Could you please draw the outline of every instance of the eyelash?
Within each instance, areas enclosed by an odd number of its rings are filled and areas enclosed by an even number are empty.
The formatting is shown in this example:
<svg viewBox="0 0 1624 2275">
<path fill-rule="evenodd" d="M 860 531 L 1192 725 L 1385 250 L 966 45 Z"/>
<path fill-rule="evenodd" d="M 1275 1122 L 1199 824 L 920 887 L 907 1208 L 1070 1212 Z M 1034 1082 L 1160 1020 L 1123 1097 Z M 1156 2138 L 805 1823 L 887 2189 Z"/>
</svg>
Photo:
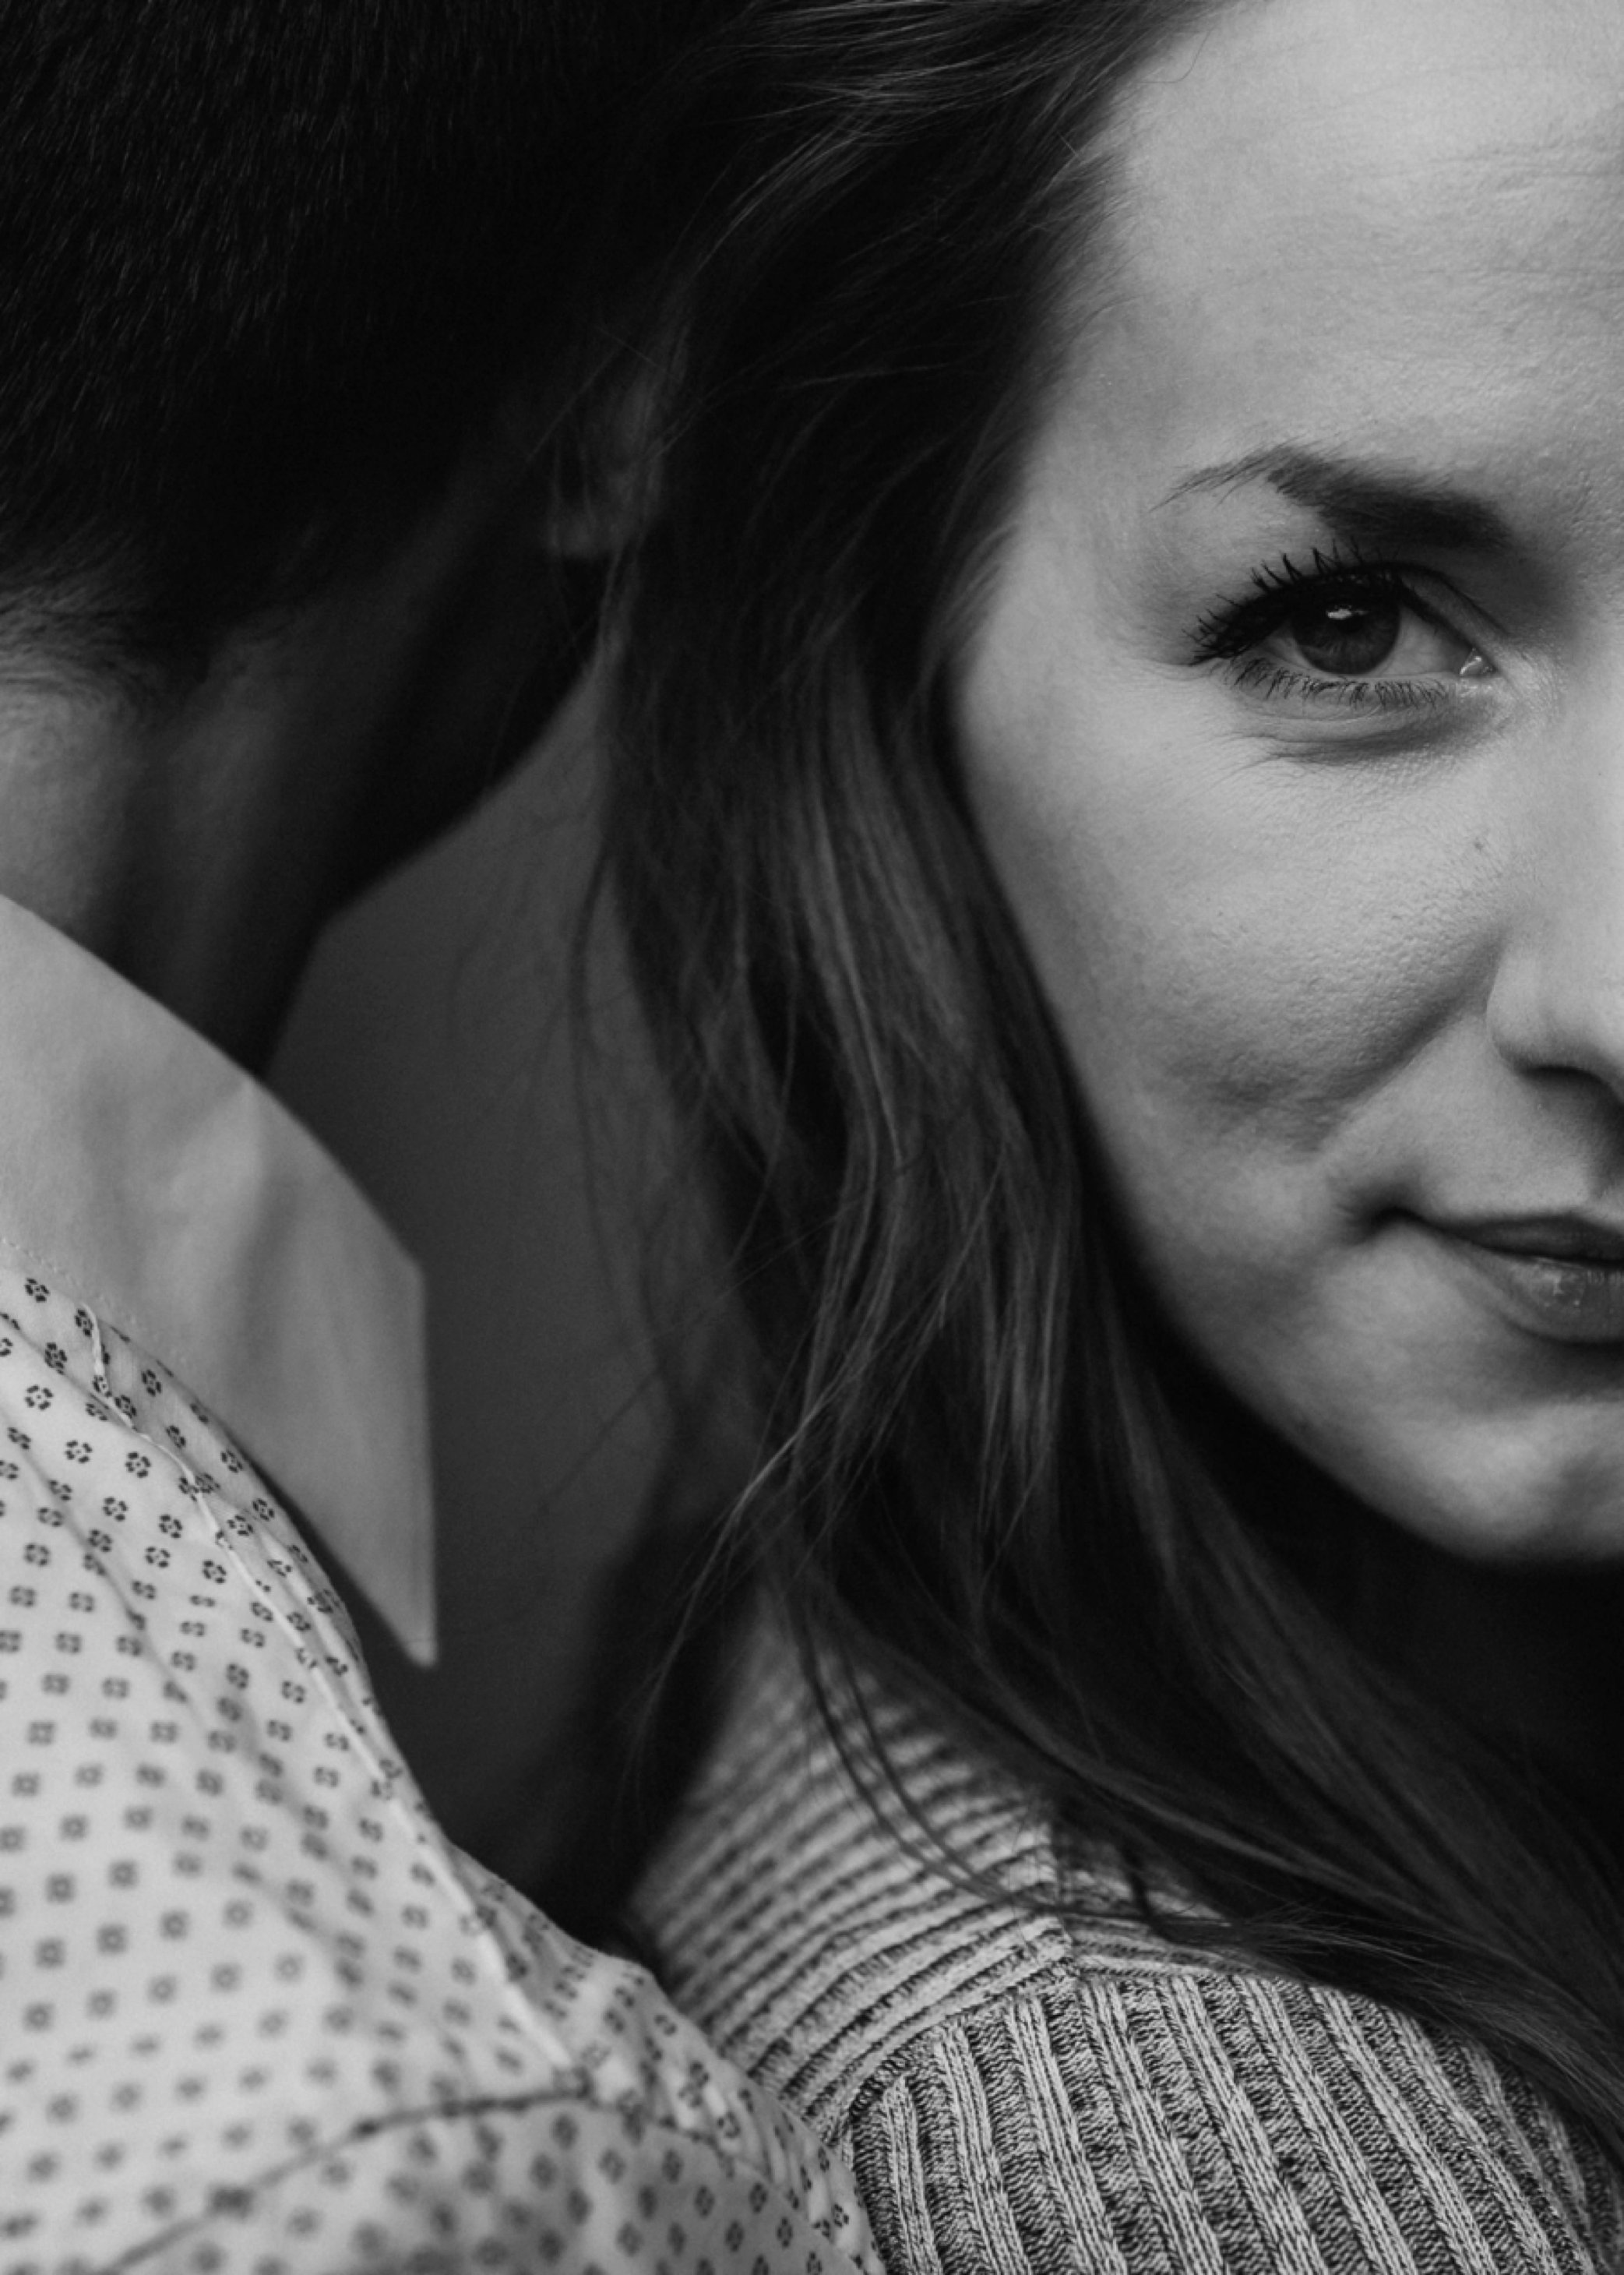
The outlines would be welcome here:
<svg viewBox="0 0 1624 2275">
<path fill-rule="evenodd" d="M 1359 709 L 1415 709 L 1450 700 L 1448 683 L 1434 680 L 1329 678 L 1301 671 L 1274 659 L 1247 654 L 1306 599 L 1335 593 L 1389 600 L 1438 624 L 1447 621 L 1421 599 L 1404 573 L 1394 564 L 1314 551 L 1310 570 L 1284 555 L 1278 564 L 1253 571 L 1251 595 L 1217 606 L 1200 620 L 1190 637 L 1197 662 L 1227 664 L 1231 685 L 1259 692 L 1267 699 L 1294 698 Z"/>
</svg>

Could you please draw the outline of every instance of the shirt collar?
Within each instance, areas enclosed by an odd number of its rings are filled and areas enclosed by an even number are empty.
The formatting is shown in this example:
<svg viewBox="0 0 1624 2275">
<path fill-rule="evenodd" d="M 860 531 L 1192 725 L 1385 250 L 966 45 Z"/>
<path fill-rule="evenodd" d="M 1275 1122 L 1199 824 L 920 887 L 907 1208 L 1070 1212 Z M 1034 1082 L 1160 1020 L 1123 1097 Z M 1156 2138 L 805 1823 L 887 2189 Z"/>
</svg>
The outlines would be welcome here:
<svg viewBox="0 0 1624 2275">
<path fill-rule="evenodd" d="M 38 918 L 0 898 L 0 1254 L 87 1304 L 159 1358 L 211 1410 L 293 1508 L 320 1531 L 416 1660 L 434 1658 L 433 1529 L 420 1274 L 365 1200 L 313 1139 L 262 1087 L 175 1017 Z"/>
</svg>

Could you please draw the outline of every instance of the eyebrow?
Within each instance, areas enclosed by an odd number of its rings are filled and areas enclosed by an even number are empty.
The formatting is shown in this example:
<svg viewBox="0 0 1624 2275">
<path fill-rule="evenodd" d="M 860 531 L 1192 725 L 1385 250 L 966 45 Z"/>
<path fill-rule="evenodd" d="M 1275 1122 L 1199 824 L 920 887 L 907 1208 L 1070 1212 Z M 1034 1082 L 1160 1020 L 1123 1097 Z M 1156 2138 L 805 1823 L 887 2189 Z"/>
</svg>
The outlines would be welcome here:
<svg viewBox="0 0 1624 2275">
<path fill-rule="evenodd" d="M 1197 470 L 1177 483 L 1162 502 L 1263 480 L 1288 500 L 1314 511 L 1343 543 L 1372 547 L 1406 543 L 1455 551 L 1510 552 L 1514 542 L 1509 525 L 1494 506 L 1451 487 L 1422 480 L 1381 465 L 1291 445 L 1278 445 Z"/>
</svg>

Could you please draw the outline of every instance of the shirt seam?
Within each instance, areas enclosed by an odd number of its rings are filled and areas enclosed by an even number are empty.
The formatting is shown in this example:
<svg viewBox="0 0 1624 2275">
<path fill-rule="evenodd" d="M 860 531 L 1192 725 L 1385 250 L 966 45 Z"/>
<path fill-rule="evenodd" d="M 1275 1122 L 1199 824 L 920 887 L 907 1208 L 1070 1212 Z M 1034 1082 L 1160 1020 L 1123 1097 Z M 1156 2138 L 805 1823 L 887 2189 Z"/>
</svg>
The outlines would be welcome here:
<svg viewBox="0 0 1624 2275">
<path fill-rule="evenodd" d="M 434 2101 L 413 2108 L 358 2120 L 343 2131 L 256 2173 L 250 2181 L 222 2186 L 198 2212 L 174 2222 L 101 2265 L 108 2272 L 140 2265 L 156 2252 L 171 2248 L 204 2230 L 206 2223 L 253 2215 L 254 2196 L 323 2159 L 342 2154 L 344 2149 L 404 2127 L 495 2115 L 518 2115 L 555 2105 L 598 2115 L 618 2115 L 636 2121 L 638 2131 L 668 2136 L 671 2144 L 709 2151 L 731 2175 L 744 2173 L 771 2189 L 787 2204 L 793 2203 L 770 2171 L 748 2157 L 732 2153 L 709 2135 L 691 2133 L 668 2117 L 650 2112 L 639 2104 L 602 2098 L 574 2086 L 553 2085 L 506 2095 L 489 2094 L 451 2102 Z M 793 2206 L 809 2225 L 817 2226 L 804 2206 Z"/>
<path fill-rule="evenodd" d="M 82 1279 L 72 1267 L 0 1232 L 0 1250 L 21 1265 L 34 1267 L 49 1285 L 49 1293 L 72 1301 L 95 1314 L 98 1328 L 105 1322 L 160 1363 L 180 1381 L 189 1376 L 193 1350 L 192 1346 L 170 1342 L 135 1307 L 125 1308 Z"/>
<path fill-rule="evenodd" d="M 461 1883 L 406 1795 L 414 1785 L 400 1757 L 382 1752 L 362 1715 L 335 1679 L 312 1614 L 310 1633 L 302 1633 L 280 1591 L 267 1591 L 242 1557 L 230 1518 L 242 1514 L 218 1483 L 171 1445 L 131 1423 L 132 1432 L 192 1486 L 181 1497 L 214 1525 L 214 1544 L 230 1559 L 245 1586 L 265 1603 L 310 1678 L 320 1686 L 330 1710 L 355 1747 L 371 1782 L 374 1805 L 387 1814 L 411 1845 L 414 1860 L 433 1873 L 442 1899 L 451 1905 L 454 1916 L 478 1910 L 486 1901 Z M 519 1992 L 503 1954 L 483 1921 L 473 1947 L 502 2007 L 533 2039 L 539 2025 L 551 2043 L 548 2059 L 578 2071 L 579 2056 L 557 2024 Z M 273 1494 L 279 1513 L 296 1533 L 299 1531 L 292 1513 Z M 151 1649 L 146 1616 L 138 1614 L 144 1644 Z M 314 1571 L 329 1591 L 332 1584 L 318 1562 Z M 315 1618 L 330 1618 L 331 1613 L 318 1610 Z"/>
</svg>

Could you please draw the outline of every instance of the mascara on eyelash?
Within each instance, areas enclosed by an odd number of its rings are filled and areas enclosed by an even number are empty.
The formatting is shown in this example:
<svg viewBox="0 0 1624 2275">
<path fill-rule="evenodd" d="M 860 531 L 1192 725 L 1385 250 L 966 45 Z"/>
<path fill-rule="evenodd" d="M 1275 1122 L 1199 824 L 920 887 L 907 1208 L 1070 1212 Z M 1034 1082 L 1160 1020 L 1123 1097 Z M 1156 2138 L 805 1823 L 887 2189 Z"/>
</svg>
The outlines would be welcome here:
<svg viewBox="0 0 1624 2275">
<path fill-rule="evenodd" d="M 1348 710 L 1407 711 L 1434 707 L 1450 700 L 1446 683 L 1421 680 L 1344 679 L 1314 676 L 1260 656 L 1241 664 L 1229 683 L 1236 688 L 1262 693 L 1265 699 L 1297 695 Z"/>
<path fill-rule="evenodd" d="M 1355 551 L 1344 557 L 1314 549 L 1312 570 L 1302 568 L 1287 554 L 1277 565 L 1264 565 L 1251 571 L 1252 595 L 1219 604 L 1200 619 L 1190 637 L 1198 661 L 1238 657 L 1280 621 L 1282 601 L 1339 591 L 1372 597 L 1395 599 L 1427 613 L 1401 573 L 1387 563 L 1368 562 Z"/>
</svg>

